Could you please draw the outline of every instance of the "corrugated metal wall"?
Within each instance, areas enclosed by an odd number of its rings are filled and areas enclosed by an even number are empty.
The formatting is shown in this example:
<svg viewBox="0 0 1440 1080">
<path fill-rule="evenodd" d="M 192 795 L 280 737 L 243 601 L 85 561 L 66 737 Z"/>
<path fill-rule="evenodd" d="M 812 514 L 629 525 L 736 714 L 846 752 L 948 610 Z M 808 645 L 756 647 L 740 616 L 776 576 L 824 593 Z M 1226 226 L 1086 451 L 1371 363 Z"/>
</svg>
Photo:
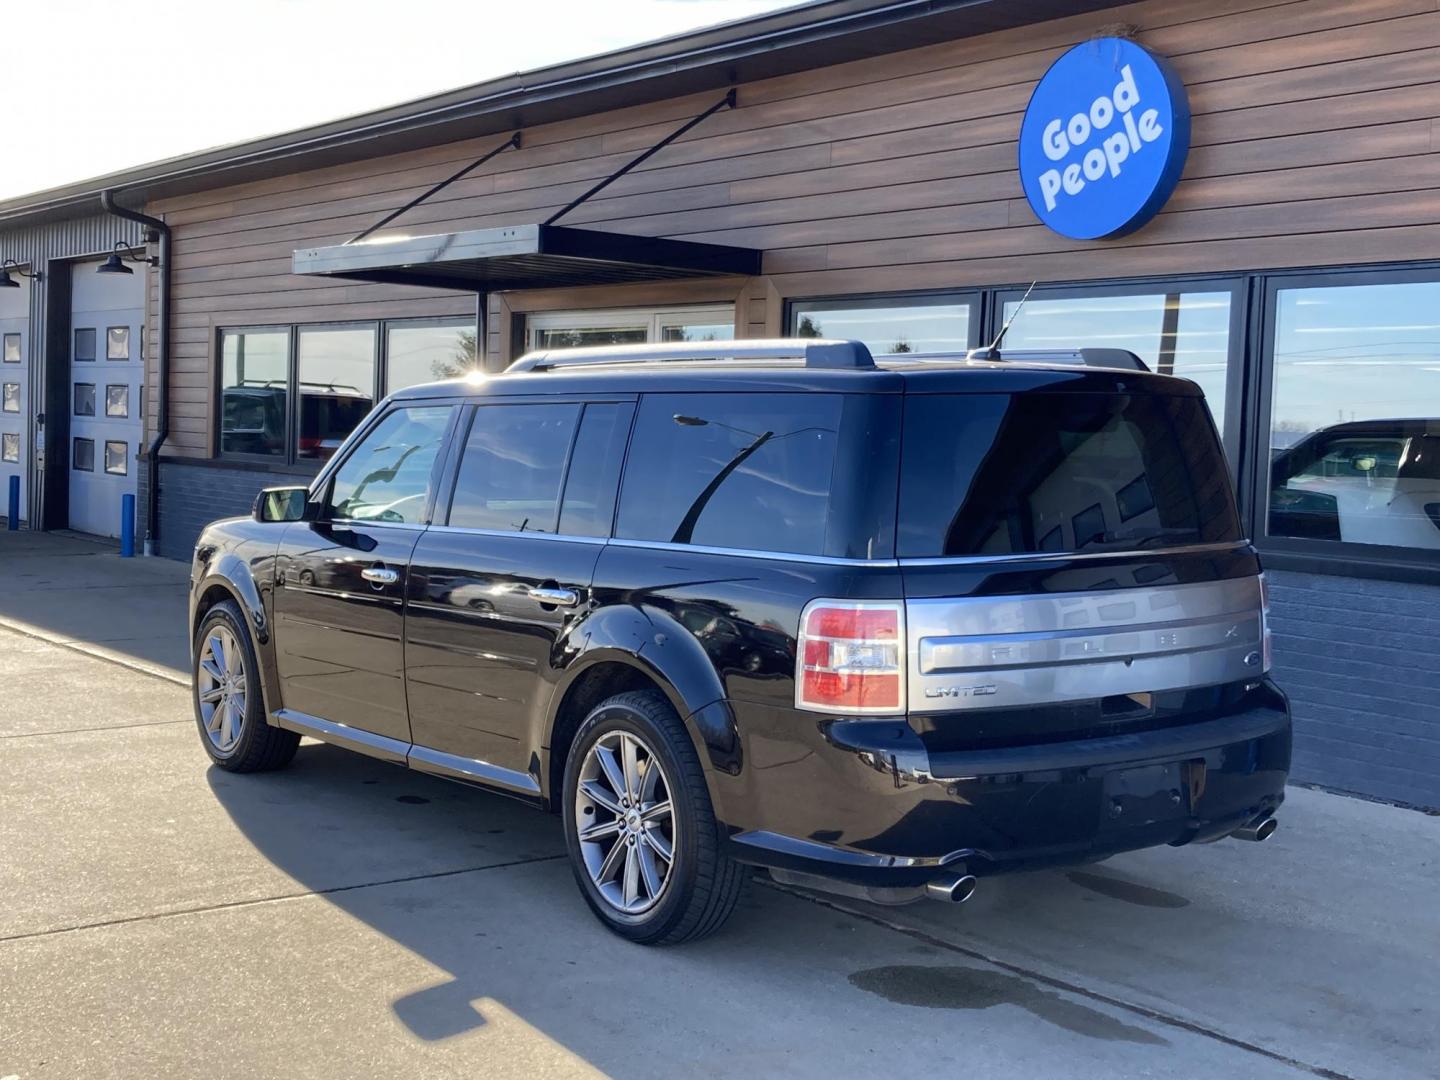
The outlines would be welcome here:
<svg viewBox="0 0 1440 1080">
<path fill-rule="evenodd" d="M 0 260 L 12 259 L 33 271 L 39 271 L 45 276 L 31 286 L 27 362 L 30 393 L 29 413 L 26 419 L 24 460 L 29 471 L 26 519 L 32 522 L 40 521 L 42 486 L 34 468 L 34 450 L 36 439 L 36 413 L 44 409 L 42 388 L 47 384 L 46 328 L 47 288 L 53 261 L 107 254 L 119 239 L 136 246 L 143 242 L 142 228 L 136 223 L 97 211 L 93 214 L 39 225 L 10 229 L 0 223 Z M 68 355 L 53 358 L 54 363 L 69 363 Z"/>
</svg>

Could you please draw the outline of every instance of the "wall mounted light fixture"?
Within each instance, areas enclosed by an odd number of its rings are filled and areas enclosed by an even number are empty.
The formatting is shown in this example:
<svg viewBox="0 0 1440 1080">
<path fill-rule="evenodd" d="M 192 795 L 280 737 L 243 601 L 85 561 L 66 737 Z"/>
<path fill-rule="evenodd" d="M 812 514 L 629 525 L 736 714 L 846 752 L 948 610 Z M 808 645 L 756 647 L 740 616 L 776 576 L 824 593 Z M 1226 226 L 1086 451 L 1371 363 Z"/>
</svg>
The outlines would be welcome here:
<svg viewBox="0 0 1440 1080">
<path fill-rule="evenodd" d="M 158 265 L 159 259 L 155 256 L 148 257 L 139 253 L 142 249 L 135 248 L 123 241 L 115 241 L 111 255 L 96 269 L 96 273 L 109 274 L 133 274 L 133 270 L 125 264 L 126 261 L 151 265 Z"/>
<path fill-rule="evenodd" d="M 19 282 L 15 281 L 11 276 L 12 271 L 23 277 L 39 281 L 43 276 L 42 272 L 24 269 L 15 259 L 5 259 L 0 265 L 0 288 L 20 288 Z"/>
</svg>

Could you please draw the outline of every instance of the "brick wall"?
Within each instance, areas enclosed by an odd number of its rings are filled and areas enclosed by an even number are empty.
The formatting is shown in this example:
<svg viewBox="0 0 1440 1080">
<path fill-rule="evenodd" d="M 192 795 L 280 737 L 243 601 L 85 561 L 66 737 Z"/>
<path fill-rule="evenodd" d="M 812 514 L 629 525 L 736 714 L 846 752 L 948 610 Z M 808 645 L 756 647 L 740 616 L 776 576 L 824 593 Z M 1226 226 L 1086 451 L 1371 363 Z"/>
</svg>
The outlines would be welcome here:
<svg viewBox="0 0 1440 1080">
<path fill-rule="evenodd" d="M 160 478 L 158 555 L 188 561 L 191 557 L 196 539 L 205 525 L 219 518 L 249 515 L 257 492 L 265 487 L 308 483 L 307 477 L 290 474 L 277 474 L 259 469 L 242 469 L 191 464 L 171 459 L 161 459 Z M 140 502 L 143 507 L 149 491 L 142 491 Z M 142 488 L 146 474 L 142 470 Z"/>
<path fill-rule="evenodd" d="M 1292 779 L 1428 807 L 1440 807 L 1440 587 L 1271 570 L 1273 628 L 1275 633 L 1275 678 L 1290 696 L 1295 720 L 1295 750 Z"/>
</svg>

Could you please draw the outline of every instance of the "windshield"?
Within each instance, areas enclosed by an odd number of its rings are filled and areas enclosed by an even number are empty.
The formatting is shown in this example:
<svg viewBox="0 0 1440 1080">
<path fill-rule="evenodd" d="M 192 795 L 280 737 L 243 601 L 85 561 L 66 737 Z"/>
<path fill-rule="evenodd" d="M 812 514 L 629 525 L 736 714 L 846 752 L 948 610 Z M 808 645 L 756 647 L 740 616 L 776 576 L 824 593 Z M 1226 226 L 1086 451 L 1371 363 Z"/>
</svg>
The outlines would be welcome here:
<svg viewBox="0 0 1440 1080">
<path fill-rule="evenodd" d="M 1209 414 L 1201 397 L 1086 393 L 1028 393 L 1020 395 L 915 395 L 906 399 L 898 542 L 901 557 L 922 557 L 1081 552 L 1141 549 L 1241 539 L 1227 467 Z"/>
</svg>

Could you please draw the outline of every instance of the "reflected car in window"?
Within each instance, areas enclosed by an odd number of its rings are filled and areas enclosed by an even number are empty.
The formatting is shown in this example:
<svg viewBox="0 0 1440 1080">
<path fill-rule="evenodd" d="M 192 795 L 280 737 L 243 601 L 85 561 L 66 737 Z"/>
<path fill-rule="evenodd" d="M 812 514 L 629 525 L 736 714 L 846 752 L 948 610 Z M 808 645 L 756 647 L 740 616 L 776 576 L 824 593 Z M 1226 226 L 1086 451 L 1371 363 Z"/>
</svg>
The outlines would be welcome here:
<svg viewBox="0 0 1440 1080">
<path fill-rule="evenodd" d="M 1440 419 L 1388 419 L 1341 423 L 1313 433 L 1279 455 L 1272 463 L 1269 526 L 1270 535 L 1440 550 Z"/>
</svg>

